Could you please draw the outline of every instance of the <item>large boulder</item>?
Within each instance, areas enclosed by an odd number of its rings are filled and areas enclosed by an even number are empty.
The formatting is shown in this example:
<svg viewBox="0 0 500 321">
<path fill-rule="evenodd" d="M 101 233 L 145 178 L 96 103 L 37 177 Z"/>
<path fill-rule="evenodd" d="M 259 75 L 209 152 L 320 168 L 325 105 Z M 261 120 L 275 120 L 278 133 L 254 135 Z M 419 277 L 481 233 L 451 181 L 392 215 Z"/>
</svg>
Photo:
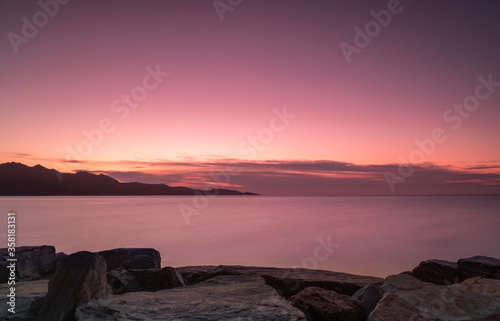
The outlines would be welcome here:
<svg viewBox="0 0 500 321">
<path fill-rule="evenodd" d="M 56 261 L 55 248 L 52 246 L 45 245 L 41 246 L 32 246 L 16 247 L 15 258 L 17 258 L 16 267 L 16 272 L 18 280 L 37 280 L 54 272 L 56 267 Z M 5 276 L 7 275 L 6 267 L 8 266 L 7 258 L 9 258 L 7 248 L 2 248 L 0 251 L 0 283 L 8 282 Z"/>
<path fill-rule="evenodd" d="M 351 274 L 320 270 L 315 270 L 300 268 L 281 268 L 267 267 L 237 266 L 222 265 L 218 266 L 193 266 L 177 268 L 182 274 L 187 284 L 195 284 L 212 278 L 217 276 L 228 275 L 243 275 L 260 276 L 264 278 L 267 284 L 276 289 L 277 292 L 285 298 L 289 298 L 309 286 L 317 286 L 329 290 L 333 290 L 342 294 L 351 295 L 364 286 L 376 282 L 382 281 L 383 279 L 375 277 L 355 275 Z"/>
<path fill-rule="evenodd" d="M 412 270 L 411 275 L 418 279 L 422 281 L 440 285 L 449 285 L 455 283 L 461 282 L 467 278 L 468 276 L 462 272 L 457 269 L 457 263 L 441 260 L 428 260 L 426 261 L 422 261 L 417 267 Z"/>
<path fill-rule="evenodd" d="M 419 280 L 410 275 L 401 274 L 387 277 L 381 289 L 382 293 L 382 298 L 368 318 L 367 321 L 390 321 L 411 320 L 415 321 L 432 320 L 500 320 L 500 299 L 499 294 L 500 280 L 477 278 L 469 279 L 463 282 L 450 285 L 437 285 Z"/>
<path fill-rule="evenodd" d="M 116 270 L 108 271 L 107 276 L 108 282 L 112 288 L 113 294 L 122 294 L 127 292 L 146 291 L 156 291 L 185 285 L 182 275 L 175 269 L 171 267 L 165 267 L 165 268 L 153 270 L 149 269 L 123 270 Z"/>
<path fill-rule="evenodd" d="M 158 319 L 175 321 L 186 320 L 224 321 L 250 320 L 273 321 L 305 321 L 306 317 L 303 312 L 296 308 L 288 301 L 279 296 L 274 289 L 265 285 L 262 277 L 250 275 L 242 275 L 238 276 L 218 276 L 206 281 L 190 286 L 180 287 L 154 292 L 132 292 L 113 297 L 107 300 L 101 299 L 90 302 L 78 308 L 75 316 L 77 321 L 91 321 L 96 320 L 96 314 L 99 321 L 125 320 L 146 321 Z"/>
<path fill-rule="evenodd" d="M 106 261 L 108 270 L 117 270 L 140 269 L 157 269 L 161 268 L 161 260 L 160 253 L 156 250 L 152 248 L 119 248 L 115 249 L 98 252 Z"/>
<path fill-rule="evenodd" d="M 294 305 L 304 312 L 308 320 L 321 321 L 341 321 L 345 320 L 356 321 L 364 321 L 367 316 L 366 312 L 362 304 L 358 301 L 346 295 L 339 294 L 335 292 L 316 287 L 308 287 L 289 299 Z"/>
<path fill-rule="evenodd" d="M 56 253 L 56 269 L 60 267 L 64 261 L 64 260 L 68 255 L 63 252 L 58 252 L 60 253 Z"/>
<path fill-rule="evenodd" d="M 466 258 L 458 260 L 457 265 L 460 272 L 470 277 L 477 276 L 486 277 L 484 278 L 500 279 L 500 259 L 490 257 L 482 256 L 473 256 L 475 257 Z"/>
<path fill-rule="evenodd" d="M 369 284 L 380 281 L 383 279 L 374 277 L 354 275 L 345 273 L 318 270 L 298 269 L 288 269 L 282 273 L 264 274 L 263 277 L 267 284 L 276 289 L 278 293 L 285 298 L 289 298 L 306 288 L 313 286 L 322 288 L 326 290 L 331 290 L 341 294 L 352 296 L 356 291 Z"/>
<path fill-rule="evenodd" d="M 369 314 L 373 311 L 380 300 L 382 296 L 381 289 L 383 282 L 375 282 L 377 283 L 372 283 L 365 286 L 357 291 L 352 297 L 352 298 L 357 300 L 361 302 L 361 303 L 365 309 L 366 313 Z"/>
<path fill-rule="evenodd" d="M 226 268 L 222 266 L 188 266 L 184 267 L 176 268 L 181 274 L 187 286 L 202 282 L 208 280 L 217 276 L 232 275 L 240 275 L 243 273 L 230 268 Z"/>
<path fill-rule="evenodd" d="M 106 275 L 106 263 L 104 259 L 96 253 L 83 251 L 72 254 L 65 258 L 62 264 L 49 282 L 47 295 L 37 316 L 37 321 L 66 321 L 73 320 L 75 311 L 79 305 L 111 294 L 111 290 L 107 282 Z"/>
<path fill-rule="evenodd" d="M 2 297 L 0 297 L 0 320 L 11 321 L 17 321 L 21 320 L 26 321 L 34 321 L 46 295 L 48 290 L 48 280 L 38 280 L 36 281 L 24 282 L 16 283 L 15 288 L 15 311 L 15 315 L 7 310 L 12 307 L 8 303 L 11 299 L 6 296 L 10 294 L 10 288 L 13 286 L 6 284 L 0 284 L 0 293 L 2 293 Z"/>
</svg>

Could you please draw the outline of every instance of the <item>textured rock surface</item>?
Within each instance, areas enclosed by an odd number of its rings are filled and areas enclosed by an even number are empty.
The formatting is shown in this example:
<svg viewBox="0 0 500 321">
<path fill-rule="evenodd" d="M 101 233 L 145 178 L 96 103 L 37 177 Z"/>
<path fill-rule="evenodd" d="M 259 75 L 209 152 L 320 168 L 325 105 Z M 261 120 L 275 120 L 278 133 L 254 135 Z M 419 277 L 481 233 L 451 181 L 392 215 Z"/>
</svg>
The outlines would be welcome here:
<svg viewBox="0 0 500 321">
<path fill-rule="evenodd" d="M 146 291 L 156 291 L 185 285 L 181 274 L 175 269 L 171 267 L 166 267 L 162 269 L 150 270 L 118 270 L 108 271 L 107 276 L 108 282 L 112 288 L 113 294 L 122 294 L 127 292 Z"/>
<path fill-rule="evenodd" d="M 382 288 L 382 298 L 368 318 L 367 321 L 434 320 L 500 320 L 500 301 L 498 295 L 500 284 L 500 280 L 476 278 L 448 286 L 444 285 L 437 285 L 421 281 L 409 275 L 395 275 L 387 277 Z"/>
<path fill-rule="evenodd" d="M 341 321 L 345 320 L 354 321 L 364 321 L 367 316 L 366 312 L 362 304 L 358 301 L 346 295 L 339 294 L 335 292 L 316 287 L 308 287 L 289 299 L 294 305 L 304 312 L 308 319 L 308 320 L 321 321 Z"/>
<path fill-rule="evenodd" d="M 206 281 L 195 285 L 153 292 L 136 292 L 115 296 L 111 299 L 101 299 L 87 303 L 79 308 L 76 313 L 76 320 L 82 321 L 98 320 L 102 321 L 113 320 L 168 320 L 172 321 L 191 320 L 229 320 L 234 321 L 259 320 L 263 321 L 286 320 L 306 320 L 304 313 L 292 306 L 292 303 L 280 297 L 274 289 L 265 285 L 262 277 L 249 275 L 247 276 L 218 276 Z"/>
<path fill-rule="evenodd" d="M 58 252 L 60 253 L 56 253 L 56 269 L 61 266 L 64 260 L 68 255 L 63 252 Z"/>
<path fill-rule="evenodd" d="M 73 320 L 75 311 L 78 305 L 110 294 L 111 290 L 107 282 L 106 275 L 106 263 L 102 257 L 96 253 L 86 252 L 76 252 L 68 256 L 51 279 L 49 283 L 47 295 L 37 316 L 37 321 L 60 321 Z"/>
<path fill-rule="evenodd" d="M 157 269 L 161 268 L 161 260 L 160 253 L 156 250 L 152 248 L 120 248 L 98 252 L 106 261 L 108 270 L 117 270 L 140 269 Z"/>
<path fill-rule="evenodd" d="M 55 248 L 52 246 L 45 245 L 41 246 L 28 246 L 16 248 L 16 255 L 17 261 L 16 266 L 17 276 L 19 280 L 37 280 L 54 272 L 56 267 L 56 261 Z M 0 251 L 0 256 L 2 258 L 0 265 L 0 283 L 8 282 L 5 278 L 6 272 L 5 267 L 7 266 L 6 259 L 8 256 L 8 252 L 6 248 L 2 248 Z"/>
<path fill-rule="evenodd" d="M 266 281 L 266 283 L 276 289 L 280 295 L 286 298 L 296 294 L 307 287 L 311 286 L 315 286 L 334 291 L 343 294 L 351 295 L 364 286 L 371 283 L 383 281 L 383 279 L 375 277 L 354 275 L 350 274 L 337 272 L 296 268 L 282 268 L 262 267 L 240 266 L 222 266 L 198 266 L 182 267 L 178 269 L 182 274 L 187 284 L 193 284 L 197 282 L 209 279 L 218 275 L 251 275 L 262 276 Z"/>
<path fill-rule="evenodd" d="M 447 261 L 439 260 L 428 260 L 426 261 L 422 261 L 417 267 L 412 270 L 411 275 L 418 279 L 422 281 L 428 282 L 440 285 L 449 285 L 455 283 L 460 282 L 466 279 L 468 276 L 460 272 L 457 268 L 457 263 Z"/>
<path fill-rule="evenodd" d="M 370 283 L 372 284 L 367 285 L 356 292 L 352 297 L 353 298 L 361 302 L 365 309 L 368 314 L 372 312 L 380 300 L 382 296 L 381 289 L 383 282 Z"/>
<path fill-rule="evenodd" d="M 362 276 L 336 272 L 307 270 L 305 269 L 287 269 L 284 273 L 276 274 L 268 274 L 262 275 L 266 283 L 276 289 L 279 294 L 286 298 L 296 294 L 306 288 L 312 286 L 320 287 L 327 290 L 331 290 L 341 294 L 352 296 L 357 291 L 368 284 L 381 281 L 382 279 L 374 277 Z"/>
<path fill-rule="evenodd" d="M 242 274 L 233 270 L 228 270 L 220 266 L 188 266 L 186 267 L 181 267 L 177 269 L 181 274 L 185 281 L 186 285 L 191 285 L 208 280 L 217 276 L 232 275 L 238 275 Z"/>
<path fill-rule="evenodd" d="M 478 276 L 495 279 L 500 279 L 500 259 L 490 257 L 482 256 L 473 256 L 475 257 L 461 259 L 457 261 L 458 268 L 460 272 L 469 276 L 469 277 Z"/>
<path fill-rule="evenodd" d="M 37 314 L 40 308 L 44 298 L 48 290 L 48 280 L 39 280 L 35 281 L 16 283 L 15 288 L 16 289 L 15 314 L 10 313 L 7 309 L 11 307 L 6 303 L 10 300 L 6 296 L 9 294 L 11 285 L 6 284 L 0 284 L 0 292 L 2 296 L 0 299 L 0 320 L 12 321 L 16 320 L 30 321 L 35 320 Z"/>
</svg>

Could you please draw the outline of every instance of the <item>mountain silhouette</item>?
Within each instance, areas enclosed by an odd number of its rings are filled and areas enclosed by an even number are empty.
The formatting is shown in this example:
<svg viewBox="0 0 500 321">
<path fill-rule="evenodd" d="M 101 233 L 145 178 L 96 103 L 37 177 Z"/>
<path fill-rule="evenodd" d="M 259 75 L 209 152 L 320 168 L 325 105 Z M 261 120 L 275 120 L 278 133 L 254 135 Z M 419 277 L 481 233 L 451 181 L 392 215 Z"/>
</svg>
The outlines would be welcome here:
<svg viewBox="0 0 500 321">
<path fill-rule="evenodd" d="M 254 193 L 225 189 L 213 189 L 208 191 L 183 187 L 174 187 L 163 184 L 148 184 L 135 182 L 129 183 L 122 183 L 109 176 L 102 174 L 97 175 L 83 171 L 75 173 L 61 173 L 54 169 L 48 169 L 40 165 L 31 167 L 20 163 L 11 162 L 0 164 L 0 196 L 36 196 L 79 195 L 204 195 L 259 195 Z"/>
</svg>

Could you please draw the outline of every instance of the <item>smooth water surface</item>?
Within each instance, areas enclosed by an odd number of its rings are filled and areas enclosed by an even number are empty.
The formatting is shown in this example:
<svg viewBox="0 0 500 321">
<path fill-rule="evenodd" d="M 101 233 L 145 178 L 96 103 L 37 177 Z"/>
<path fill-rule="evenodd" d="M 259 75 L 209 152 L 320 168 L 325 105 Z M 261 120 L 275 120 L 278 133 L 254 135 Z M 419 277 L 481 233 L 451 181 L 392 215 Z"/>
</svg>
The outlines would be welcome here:
<svg viewBox="0 0 500 321">
<path fill-rule="evenodd" d="M 54 245 L 57 252 L 71 253 L 82 250 L 97 251 L 121 247 L 153 247 L 161 252 L 163 266 L 205 265 L 231 264 L 284 267 L 301 266 L 369 275 L 384 276 L 412 269 L 422 260 L 436 258 L 455 261 L 460 258 L 481 255 L 500 257 L 500 197 L 492 196 L 324 197 L 282 197 L 222 196 L 210 198 L 205 207 L 186 221 L 179 209 L 180 204 L 193 207 L 193 196 L 84 196 L 80 197 L 0 197 L 0 208 L 3 213 L 0 222 L 1 247 L 6 247 L 7 211 L 17 212 L 17 245 Z"/>
</svg>

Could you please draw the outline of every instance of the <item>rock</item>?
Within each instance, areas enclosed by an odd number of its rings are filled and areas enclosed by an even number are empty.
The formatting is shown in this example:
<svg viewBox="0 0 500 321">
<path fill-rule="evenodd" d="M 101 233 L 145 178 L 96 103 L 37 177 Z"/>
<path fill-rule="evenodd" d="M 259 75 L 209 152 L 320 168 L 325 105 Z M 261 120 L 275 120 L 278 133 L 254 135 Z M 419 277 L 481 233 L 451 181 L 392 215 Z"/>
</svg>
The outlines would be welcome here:
<svg viewBox="0 0 500 321">
<path fill-rule="evenodd" d="M 492 297 L 500 300 L 500 281 L 493 281 L 487 278 L 478 277 L 474 277 L 466 280 L 461 283 L 452 285 L 452 288 L 457 288 L 465 290 L 483 295 Z"/>
<path fill-rule="evenodd" d="M 461 282 L 467 278 L 467 275 L 461 272 L 457 268 L 457 263 L 441 260 L 428 260 L 426 261 L 422 261 L 417 267 L 412 270 L 411 275 L 418 279 L 422 281 L 440 285 L 449 285 L 454 283 Z"/>
<path fill-rule="evenodd" d="M 108 270 L 116 270 L 139 269 L 157 269 L 161 268 L 161 260 L 160 253 L 156 250 L 152 248 L 120 248 L 98 252 L 106 261 Z"/>
<path fill-rule="evenodd" d="M 39 280 L 35 281 L 15 283 L 15 287 L 15 315 L 8 311 L 10 307 L 7 303 L 11 299 L 6 296 L 10 293 L 11 285 L 5 284 L 0 284 L 0 293 L 2 293 L 2 297 L 0 299 L 0 320 L 11 321 L 18 320 L 31 321 L 35 320 L 37 314 L 40 308 L 44 298 L 48 290 L 48 280 Z"/>
<path fill-rule="evenodd" d="M 297 307 L 304 312 L 308 319 L 308 320 L 321 321 L 341 321 L 345 320 L 356 321 L 364 321 L 367 316 L 366 312 L 362 304 L 358 301 L 346 295 L 339 294 L 335 292 L 316 287 L 308 287 L 288 299 Z"/>
<path fill-rule="evenodd" d="M 377 304 L 380 300 L 382 296 L 381 291 L 381 287 L 384 282 L 375 282 L 377 283 L 372 283 L 365 286 L 357 291 L 352 297 L 352 298 L 357 300 L 361 302 L 361 303 L 365 309 L 366 313 L 369 314 L 373 311 Z"/>
<path fill-rule="evenodd" d="M 457 261 L 458 270 L 462 273 L 471 277 L 478 276 L 488 278 L 496 279 L 500 279 L 500 259 L 490 257 L 482 256 L 473 256 L 475 257 L 461 259 Z"/>
<path fill-rule="evenodd" d="M 498 296 L 500 285 L 500 280 L 482 279 L 472 279 L 451 285 L 437 285 L 419 280 L 410 275 L 394 275 L 386 278 L 381 288 L 382 298 L 368 318 L 367 321 L 432 320 L 499 320 L 500 310 L 500 300 Z"/>
<path fill-rule="evenodd" d="M 96 299 L 107 296 L 111 291 L 106 278 L 106 263 L 104 259 L 96 253 L 83 251 L 69 255 L 51 279 L 48 286 L 48 292 L 36 319 L 38 321 L 60 321 L 73 320 L 75 311 L 78 305 Z"/>
<path fill-rule="evenodd" d="M 308 286 L 317 286 L 329 290 L 333 290 L 342 294 L 352 295 L 362 287 L 368 284 L 382 281 L 383 279 L 375 277 L 354 275 L 345 273 L 297 268 L 283 268 L 263 267 L 241 266 L 194 266 L 177 268 L 182 274 L 187 284 L 194 284 L 198 282 L 204 281 L 219 275 L 244 275 L 261 276 L 265 279 L 267 284 L 271 286 L 277 290 L 279 294 L 286 298 L 296 294 Z"/>
<path fill-rule="evenodd" d="M 56 267 L 55 262 L 56 262 L 55 249 L 53 246 L 44 245 L 42 246 L 31 246 L 17 247 L 15 257 L 17 258 L 16 267 L 16 272 L 18 281 L 27 280 L 37 280 L 54 272 Z M 8 254 L 7 248 L 2 248 L 0 251 L 0 256 L 2 258 L 0 265 L 0 282 L 2 283 L 7 282 L 6 275 L 7 275 L 6 270 Z"/>
<path fill-rule="evenodd" d="M 186 285 L 191 285 L 202 282 L 217 276 L 232 275 L 240 275 L 241 273 L 233 270 L 227 269 L 222 266 L 188 266 L 186 267 L 181 267 L 177 269 L 181 274 L 185 281 Z"/>
<path fill-rule="evenodd" d="M 59 268 L 62 264 L 64 260 L 68 255 L 63 252 L 58 252 L 60 253 L 56 253 L 56 269 Z"/>
<path fill-rule="evenodd" d="M 7 283 L 9 279 L 10 275 L 11 272 L 9 267 L 10 263 L 10 262 L 7 261 L 7 257 L 0 257 L 0 283 Z M 17 278 L 15 270 L 14 269 L 12 277 L 15 278 Z"/>
<path fill-rule="evenodd" d="M 304 269 L 288 269 L 281 274 L 268 274 L 262 275 L 266 283 L 276 289 L 284 298 L 288 298 L 296 294 L 306 288 L 313 286 L 322 288 L 326 290 L 331 290 L 341 294 L 351 296 L 357 291 L 368 284 L 381 281 L 383 279 L 373 277 L 354 275 L 345 273 Z"/>
<path fill-rule="evenodd" d="M 118 270 L 108 271 L 107 276 L 108 282 L 112 288 L 113 294 L 122 294 L 127 292 L 144 291 L 156 291 L 181 286 L 185 286 L 185 284 L 181 274 L 175 269 L 171 267 L 166 267 L 161 269 L 153 270 L 138 269 L 134 270 Z"/>
<path fill-rule="evenodd" d="M 100 321 L 115 320 L 167 320 L 171 321 L 190 320 L 205 320 L 238 321 L 255 320 L 268 321 L 297 320 L 306 321 L 305 314 L 291 305 L 293 304 L 279 296 L 274 289 L 265 285 L 262 277 L 251 275 L 241 275 L 239 276 L 218 276 L 206 281 L 191 286 L 181 287 L 153 292 L 131 292 L 118 296 L 114 296 L 108 300 L 101 299 L 90 302 L 78 308 L 75 316 L 77 321 L 87 321 L 96 320 L 97 315 Z"/>
</svg>

